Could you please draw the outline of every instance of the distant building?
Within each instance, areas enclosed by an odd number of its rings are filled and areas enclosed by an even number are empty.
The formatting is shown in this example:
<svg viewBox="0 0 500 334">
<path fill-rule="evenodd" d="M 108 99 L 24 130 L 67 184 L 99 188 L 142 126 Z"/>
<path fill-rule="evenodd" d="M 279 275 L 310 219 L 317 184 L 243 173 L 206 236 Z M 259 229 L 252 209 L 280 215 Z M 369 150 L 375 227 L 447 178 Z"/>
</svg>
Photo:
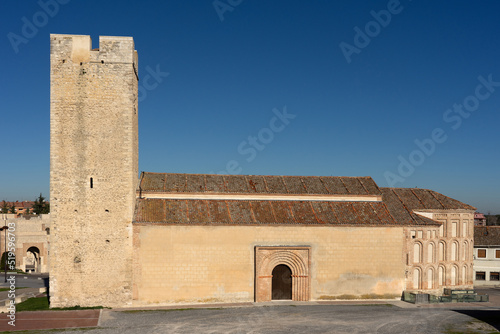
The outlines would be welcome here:
<svg viewBox="0 0 500 334">
<path fill-rule="evenodd" d="M 33 201 L 24 201 L 18 202 L 20 201 L 11 202 L 7 202 L 6 200 L 7 207 L 9 208 L 9 212 L 2 212 L 2 208 L 3 202 L 0 202 L 0 213 L 10 213 L 10 209 L 13 205 L 15 207 L 16 213 L 20 215 L 23 214 L 28 213 L 26 212 L 32 213 L 32 210 L 34 203 Z"/>
<path fill-rule="evenodd" d="M 48 273 L 49 269 L 49 244 L 50 224 L 51 220 L 50 215 L 43 215 L 37 216 L 33 215 L 21 216 L 17 217 L 13 214 L 0 215 L 1 226 L 11 226 L 12 222 L 16 226 L 10 231 L 15 238 L 16 250 L 15 249 L 16 268 L 26 272 L 43 273 Z M 0 253 L 3 254 L 5 249 L 4 241 L 5 239 L 5 230 L 0 232 Z"/>
<path fill-rule="evenodd" d="M 500 285 L 500 226 L 476 226 L 474 229 L 474 286 L 495 285 Z"/>
<path fill-rule="evenodd" d="M 474 225 L 477 226 L 486 226 L 486 218 L 483 213 L 475 212 L 474 217 Z"/>
</svg>

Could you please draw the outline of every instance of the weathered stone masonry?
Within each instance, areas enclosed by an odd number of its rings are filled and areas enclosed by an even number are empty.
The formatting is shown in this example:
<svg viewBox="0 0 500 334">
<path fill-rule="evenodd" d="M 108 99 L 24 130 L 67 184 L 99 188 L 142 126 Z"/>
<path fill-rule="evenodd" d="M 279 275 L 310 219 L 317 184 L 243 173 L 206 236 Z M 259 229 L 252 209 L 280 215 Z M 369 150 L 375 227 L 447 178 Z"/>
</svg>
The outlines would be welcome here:
<svg viewBox="0 0 500 334">
<path fill-rule="evenodd" d="M 52 252 L 50 289 L 52 306 L 91 305 L 122 306 L 131 300 L 132 273 L 132 223 L 138 172 L 138 103 L 137 98 L 138 80 L 137 65 L 138 59 L 132 37 L 99 37 L 99 49 L 92 50 L 90 36 L 62 35 L 51 35 L 51 120 L 50 127 L 51 137 L 50 176 L 51 180 Z"/>
</svg>

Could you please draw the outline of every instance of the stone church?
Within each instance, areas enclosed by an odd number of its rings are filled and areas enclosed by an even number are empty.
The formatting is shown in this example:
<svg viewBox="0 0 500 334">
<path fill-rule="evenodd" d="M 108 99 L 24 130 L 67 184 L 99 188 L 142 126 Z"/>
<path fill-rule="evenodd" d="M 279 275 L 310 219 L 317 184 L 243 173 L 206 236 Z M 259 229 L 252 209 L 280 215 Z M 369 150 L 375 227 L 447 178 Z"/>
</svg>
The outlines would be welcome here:
<svg viewBox="0 0 500 334">
<path fill-rule="evenodd" d="M 50 194 L 52 223 L 51 228 L 50 297 L 52 307 L 101 305 L 110 307 L 172 304 L 176 303 L 259 302 L 281 299 L 312 301 L 345 298 L 396 298 L 406 291 L 423 291 L 441 295 L 444 288 L 472 288 L 473 233 L 474 207 L 431 190 L 403 188 L 380 188 L 371 177 L 268 176 L 150 173 L 138 171 L 138 58 L 132 37 L 99 37 L 99 49 L 92 49 L 90 36 L 53 34 L 50 38 L 51 48 Z"/>
</svg>

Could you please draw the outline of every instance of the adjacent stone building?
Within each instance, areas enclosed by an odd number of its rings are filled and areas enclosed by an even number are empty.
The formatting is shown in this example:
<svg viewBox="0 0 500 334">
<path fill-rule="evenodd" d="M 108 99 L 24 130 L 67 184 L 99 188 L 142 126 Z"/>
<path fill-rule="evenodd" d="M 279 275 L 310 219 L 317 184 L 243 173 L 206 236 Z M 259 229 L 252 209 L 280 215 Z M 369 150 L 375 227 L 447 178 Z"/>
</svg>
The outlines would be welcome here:
<svg viewBox="0 0 500 334">
<path fill-rule="evenodd" d="M 131 37 L 100 37 L 99 49 L 92 49 L 89 36 L 51 35 L 51 270 L 50 289 L 52 306 L 93 305 L 114 306 L 219 302 L 257 302 L 281 299 L 300 301 L 346 298 L 396 298 L 404 291 L 425 291 L 441 295 L 443 288 L 471 288 L 474 208 L 431 190 L 396 188 L 379 188 L 371 177 L 334 177 L 230 175 L 143 173 L 138 178 L 137 54 Z"/>
</svg>

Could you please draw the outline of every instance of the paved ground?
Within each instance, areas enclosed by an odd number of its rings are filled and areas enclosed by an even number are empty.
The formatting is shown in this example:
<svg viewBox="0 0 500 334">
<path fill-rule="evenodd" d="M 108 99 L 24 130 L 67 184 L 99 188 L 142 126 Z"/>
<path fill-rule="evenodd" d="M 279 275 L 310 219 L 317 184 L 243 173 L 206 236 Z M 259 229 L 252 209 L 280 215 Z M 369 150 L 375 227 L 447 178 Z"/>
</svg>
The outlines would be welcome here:
<svg viewBox="0 0 500 334">
<path fill-rule="evenodd" d="M 363 306 L 363 302 L 295 303 L 277 302 L 261 304 L 248 303 L 239 307 L 223 308 L 219 305 L 213 305 L 208 308 L 147 310 L 128 311 L 103 309 L 99 321 L 99 327 L 76 330 L 76 333 L 108 334 L 162 333 L 302 333 L 435 333 L 500 333 L 500 289 L 487 289 L 481 291 L 490 294 L 490 303 L 425 305 L 418 306 L 398 301 Z M 97 326 L 99 310 L 90 310 L 89 314 L 77 313 L 82 311 L 21 312 L 16 315 L 17 324 L 16 329 L 21 329 L 18 324 L 48 324 L 54 328 L 56 324 L 68 324 L 72 327 Z M 49 333 L 69 333 L 55 330 Z M 0 320 L 0 325 L 6 324 L 6 320 Z M 27 333 L 37 333 L 40 331 L 31 331 Z M 3 325 L 0 330 L 5 330 Z"/>
<path fill-rule="evenodd" d="M 496 318 L 500 320 L 500 311 L 491 309 L 471 310 L 466 308 L 457 310 L 424 308 L 402 308 L 392 305 L 320 305 L 286 306 L 275 306 L 245 307 L 240 308 L 173 310 L 128 312 L 106 310 L 102 312 L 99 328 L 78 330 L 79 333 L 107 334 L 166 333 L 284 333 L 288 334 L 299 333 L 398 333 L 455 333 L 460 332 L 489 333 L 496 332 L 500 325 L 491 326 L 477 319 L 491 321 Z M 65 333 L 61 331 L 54 331 L 50 333 Z"/>
<path fill-rule="evenodd" d="M 16 287 L 25 287 L 34 288 L 49 287 L 49 280 L 47 275 L 35 274 L 13 274 L 16 278 L 15 283 L 16 281 Z M 0 274 L 0 287 L 9 287 L 11 282 L 4 282 L 4 276 L 2 271 Z M 7 278 L 13 275 L 12 274 L 8 274 Z"/>
<path fill-rule="evenodd" d="M 77 311 L 45 311 L 23 312 L 18 312 L 15 316 L 15 327 L 8 324 L 10 320 L 7 314 L 4 313 L 0 314 L 0 331 L 10 331 L 14 330 L 18 331 L 23 330 L 63 328 L 71 328 L 94 327 L 98 325 L 100 310 L 81 310 Z"/>
</svg>

